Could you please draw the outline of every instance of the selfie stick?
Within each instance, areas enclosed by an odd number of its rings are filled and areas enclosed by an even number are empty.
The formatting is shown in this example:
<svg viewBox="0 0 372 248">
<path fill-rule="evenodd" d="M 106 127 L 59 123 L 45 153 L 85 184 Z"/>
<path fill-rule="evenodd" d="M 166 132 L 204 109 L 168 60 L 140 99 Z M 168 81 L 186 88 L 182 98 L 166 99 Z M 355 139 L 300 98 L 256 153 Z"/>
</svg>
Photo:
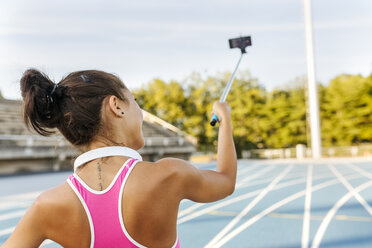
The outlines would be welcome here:
<svg viewBox="0 0 372 248">
<path fill-rule="evenodd" d="M 229 41 L 230 45 L 230 48 L 234 48 L 237 47 L 241 49 L 241 55 L 237 64 L 232 74 L 228 83 L 225 88 L 223 93 L 220 99 L 220 102 L 224 102 L 231 88 L 235 74 L 239 66 L 243 56 L 246 52 L 244 47 L 249 46 L 251 45 L 251 41 L 249 36 L 247 37 L 242 37 L 234 39 L 230 39 Z M 213 114 L 210 124 L 213 126 L 219 121 L 217 115 Z"/>
</svg>

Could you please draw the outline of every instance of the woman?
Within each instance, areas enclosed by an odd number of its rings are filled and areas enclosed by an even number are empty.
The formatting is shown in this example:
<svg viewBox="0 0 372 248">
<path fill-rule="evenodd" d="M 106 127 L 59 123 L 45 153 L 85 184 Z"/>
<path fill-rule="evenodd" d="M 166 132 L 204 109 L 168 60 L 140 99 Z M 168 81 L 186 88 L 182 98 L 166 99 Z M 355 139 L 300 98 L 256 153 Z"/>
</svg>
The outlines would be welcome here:
<svg viewBox="0 0 372 248">
<path fill-rule="evenodd" d="M 64 137 L 83 153 L 75 161 L 74 172 L 65 183 L 40 194 L 21 220 L 8 240 L 4 243 L 3 248 L 18 247 L 37 247 L 46 239 L 50 239 L 65 247 L 180 247 L 177 231 L 177 217 L 180 201 L 185 198 L 197 202 L 213 202 L 224 198 L 233 193 L 235 186 L 237 161 L 230 120 L 230 109 L 228 103 L 214 102 L 213 113 L 217 115 L 220 122 L 218 143 L 217 170 L 199 170 L 186 161 L 173 158 L 164 158 L 156 162 L 142 161 L 141 156 L 136 151 L 144 146 L 144 139 L 142 131 L 143 115 L 132 94 L 117 76 L 105 72 L 93 70 L 73 72 L 56 85 L 44 74 L 31 68 L 25 72 L 21 80 L 21 89 L 24 102 L 24 119 L 26 124 L 42 135 L 50 135 L 53 128 L 57 128 Z"/>
</svg>

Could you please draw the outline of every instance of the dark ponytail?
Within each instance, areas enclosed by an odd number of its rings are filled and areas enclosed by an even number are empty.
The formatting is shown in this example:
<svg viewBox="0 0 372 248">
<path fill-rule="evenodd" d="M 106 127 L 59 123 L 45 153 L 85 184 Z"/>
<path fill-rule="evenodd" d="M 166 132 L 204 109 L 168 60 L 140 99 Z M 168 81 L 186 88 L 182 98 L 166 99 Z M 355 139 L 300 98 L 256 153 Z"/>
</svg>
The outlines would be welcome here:
<svg viewBox="0 0 372 248">
<path fill-rule="evenodd" d="M 37 70 L 33 69 L 28 69 L 23 75 L 20 82 L 22 96 L 24 100 L 24 120 L 27 126 L 32 128 L 41 135 L 47 136 L 54 133 L 51 129 L 57 127 L 61 117 L 61 112 L 58 104 L 63 94 L 63 87 L 59 87 L 44 74 Z"/>
<path fill-rule="evenodd" d="M 101 118 L 101 110 L 103 101 L 107 96 L 114 95 L 125 102 L 129 102 L 125 97 L 123 90 L 128 90 L 119 78 L 112 74 L 101 71 L 93 70 L 79 71 L 71 73 L 57 84 L 51 81 L 48 76 L 37 70 L 33 69 L 29 69 L 24 73 L 20 82 L 22 95 L 24 102 L 24 120 L 27 126 L 42 135 L 47 136 L 55 133 L 54 128 L 57 128 L 73 145 L 80 146 L 88 145 L 97 134 L 106 129 L 103 125 Z"/>
</svg>

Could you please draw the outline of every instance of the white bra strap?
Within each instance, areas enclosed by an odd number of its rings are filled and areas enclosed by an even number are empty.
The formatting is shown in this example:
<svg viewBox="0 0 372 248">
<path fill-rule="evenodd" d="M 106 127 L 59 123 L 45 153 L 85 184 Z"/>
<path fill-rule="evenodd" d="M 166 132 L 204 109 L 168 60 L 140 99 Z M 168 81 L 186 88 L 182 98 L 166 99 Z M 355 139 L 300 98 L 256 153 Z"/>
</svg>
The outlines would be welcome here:
<svg viewBox="0 0 372 248">
<path fill-rule="evenodd" d="M 142 158 L 140 154 L 136 151 L 132 149 L 127 147 L 117 146 L 111 146 L 109 147 L 105 147 L 94 149 L 84 153 L 77 157 L 74 163 L 74 172 L 81 165 L 82 165 L 92 160 L 103 157 L 112 156 L 126 156 L 137 159 L 142 162 Z"/>
</svg>

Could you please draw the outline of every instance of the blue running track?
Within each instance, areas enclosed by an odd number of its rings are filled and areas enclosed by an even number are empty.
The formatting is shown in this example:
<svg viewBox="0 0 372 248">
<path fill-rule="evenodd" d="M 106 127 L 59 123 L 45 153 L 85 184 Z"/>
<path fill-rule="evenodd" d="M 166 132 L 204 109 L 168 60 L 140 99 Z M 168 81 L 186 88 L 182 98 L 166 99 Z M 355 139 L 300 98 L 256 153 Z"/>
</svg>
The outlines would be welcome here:
<svg viewBox="0 0 372 248">
<path fill-rule="evenodd" d="M 197 203 L 186 200 L 181 202 L 178 221 L 178 231 L 180 239 L 181 247 L 203 247 L 207 248 L 228 247 L 234 248 L 263 247 L 269 248 L 276 247 L 284 248 L 309 247 L 372 247 L 372 159 L 324 159 L 319 161 L 273 160 L 239 160 L 238 165 L 238 175 L 235 193 L 220 201 L 206 204 Z M 65 181 L 70 172 L 59 172 L 17 176 L 0 177 L 0 244 L 3 244 L 27 209 L 39 193 L 44 190 L 55 186 Z M 215 163 L 194 165 L 200 168 L 205 169 L 215 169 Z M 41 247 L 62 247 L 47 239 Z"/>
</svg>

